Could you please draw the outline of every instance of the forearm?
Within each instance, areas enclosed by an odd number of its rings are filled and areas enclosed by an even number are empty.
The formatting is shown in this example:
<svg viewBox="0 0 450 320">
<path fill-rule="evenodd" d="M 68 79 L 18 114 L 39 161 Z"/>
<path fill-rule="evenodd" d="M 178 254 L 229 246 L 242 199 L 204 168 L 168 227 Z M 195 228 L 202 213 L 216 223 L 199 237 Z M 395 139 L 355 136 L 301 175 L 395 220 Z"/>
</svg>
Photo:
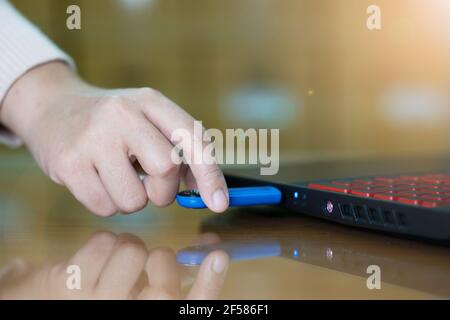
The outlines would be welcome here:
<svg viewBox="0 0 450 320">
<path fill-rule="evenodd" d="M 39 65 L 29 70 L 17 80 L 13 84 L 5 95 L 0 112 L 0 121 L 18 136 L 23 139 L 27 130 L 32 129 L 34 121 L 39 121 L 38 116 L 40 113 L 45 112 L 45 108 L 49 103 L 50 99 L 55 100 L 65 93 L 64 88 L 75 84 L 81 84 L 82 82 L 72 70 L 65 64 L 61 62 L 55 61 Z"/>
<path fill-rule="evenodd" d="M 59 49 L 35 27 L 22 16 L 6 1 L 0 1 L 0 100 L 0 123 L 9 128 L 9 123 L 4 122 L 4 106 L 7 95 L 17 81 L 32 69 L 40 65 L 53 61 L 64 61 L 69 64 L 73 65 L 72 60 L 63 52 Z M 18 106 L 10 106 L 13 108 Z"/>
</svg>

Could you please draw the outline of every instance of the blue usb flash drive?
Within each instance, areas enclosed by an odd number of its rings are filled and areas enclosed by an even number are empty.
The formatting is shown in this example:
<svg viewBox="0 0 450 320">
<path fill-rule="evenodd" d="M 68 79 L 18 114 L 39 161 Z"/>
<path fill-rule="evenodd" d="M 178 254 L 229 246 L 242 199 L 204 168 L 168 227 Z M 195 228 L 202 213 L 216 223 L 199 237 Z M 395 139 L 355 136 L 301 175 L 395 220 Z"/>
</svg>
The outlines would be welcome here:
<svg viewBox="0 0 450 320">
<path fill-rule="evenodd" d="M 251 206 L 264 205 L 275 205 L 281 203 L 282 195 L 280 190 L 274 187 L 268 186 L 263 186 L 261 187 L 251 187 L 229 188 L 229 199 L 231 207 Z M 206 206 L 200 196 L 199 192 L 196 190 L 186 190 L 188 191 L 183 191 L 177 194 L 176 199 L 178 204 L 183 207 L 195 209 L 206 208 Z"/>
</svg>

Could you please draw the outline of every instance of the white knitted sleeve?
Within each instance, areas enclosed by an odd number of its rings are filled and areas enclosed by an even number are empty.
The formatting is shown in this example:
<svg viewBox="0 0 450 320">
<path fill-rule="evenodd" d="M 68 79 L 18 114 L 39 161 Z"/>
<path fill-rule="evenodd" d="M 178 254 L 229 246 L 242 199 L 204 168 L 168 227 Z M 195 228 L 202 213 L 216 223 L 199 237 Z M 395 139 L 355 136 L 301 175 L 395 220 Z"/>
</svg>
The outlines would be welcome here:
<svg viewBox="0 0 450 320">
<path fill-rule="evenodd" d="M 36 66 L 50 61 L 61 60 L 74 67 L 72 59 L 47 38 L 41 31 L 28 21 L 6 0 L 0 0 L 0 106 L 9 89 L 14 83 L 18 79 L 29 70 Z M 20 140 L 0 125 L 0 143 L 5 143 L 13 147 L 21 144 Z"/>
</svg>

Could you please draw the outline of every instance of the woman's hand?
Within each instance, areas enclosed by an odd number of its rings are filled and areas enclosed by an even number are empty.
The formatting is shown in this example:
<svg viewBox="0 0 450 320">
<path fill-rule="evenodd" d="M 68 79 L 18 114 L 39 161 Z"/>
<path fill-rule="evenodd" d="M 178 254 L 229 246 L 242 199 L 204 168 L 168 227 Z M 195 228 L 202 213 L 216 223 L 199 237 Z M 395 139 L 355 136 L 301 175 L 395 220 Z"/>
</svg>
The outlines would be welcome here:
<svg viewBox="0 0 450 320">
<path fill-rule="evenodd" d="M 101 216 L 109 216 L 118 211 L 125 213 L 135 212 L 146 206 L 148 199 L 157 206 L 166 206 L 173 201 L 179 188 L 180 180 L 186 178 L 190 185 L 198 188 L 204 201 L 211 210 L 222 213 L 228 206 L 228 191 L 222 171 L 216 164 L 192 164 L 187 168 L 172 162 L 171 153 L 175 142 L 170 140 L 174 129 L 185 129 L 190 132 L 193 140 L 203 138 L 194 136 L 194 119 L 181 108 L 157 91 L 149 88 L 107 90 L 91 86 L 82 81 L 64 63 L 54 62 L 37 67 L 30 71 L 17 81 L 9 91 L 0 110 L 0 121 L 23 140 L 44 172 L 55 182 L 65 186 L 91 211 Z M 147 174 L 142 182 L 132 165 L 136 159 Z M 194 151 L 183 148 L 183 152 L 190 153 Z"/>
</svg>

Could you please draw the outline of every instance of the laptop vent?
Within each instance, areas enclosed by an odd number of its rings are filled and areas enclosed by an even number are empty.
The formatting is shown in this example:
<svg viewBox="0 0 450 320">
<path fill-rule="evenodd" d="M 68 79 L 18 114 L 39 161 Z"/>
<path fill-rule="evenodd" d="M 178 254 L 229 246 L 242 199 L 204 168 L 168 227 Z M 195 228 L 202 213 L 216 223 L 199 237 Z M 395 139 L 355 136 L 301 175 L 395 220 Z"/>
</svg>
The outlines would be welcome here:
<svg viewBox="0 0 450 320">
<path fill-rule="evenodd" d="M 404 228 L 408 227 L 407 219 L 405 214 L 400 212 L 396 212 L 379 207 L 368 207 L 361 205 L 354 205 L 350 203 L 339 204 L 340 215 L 342 219 L 355 222 L 359 224 L 363 224 L 383 226 L 390 228 Z"/>
</svg>

